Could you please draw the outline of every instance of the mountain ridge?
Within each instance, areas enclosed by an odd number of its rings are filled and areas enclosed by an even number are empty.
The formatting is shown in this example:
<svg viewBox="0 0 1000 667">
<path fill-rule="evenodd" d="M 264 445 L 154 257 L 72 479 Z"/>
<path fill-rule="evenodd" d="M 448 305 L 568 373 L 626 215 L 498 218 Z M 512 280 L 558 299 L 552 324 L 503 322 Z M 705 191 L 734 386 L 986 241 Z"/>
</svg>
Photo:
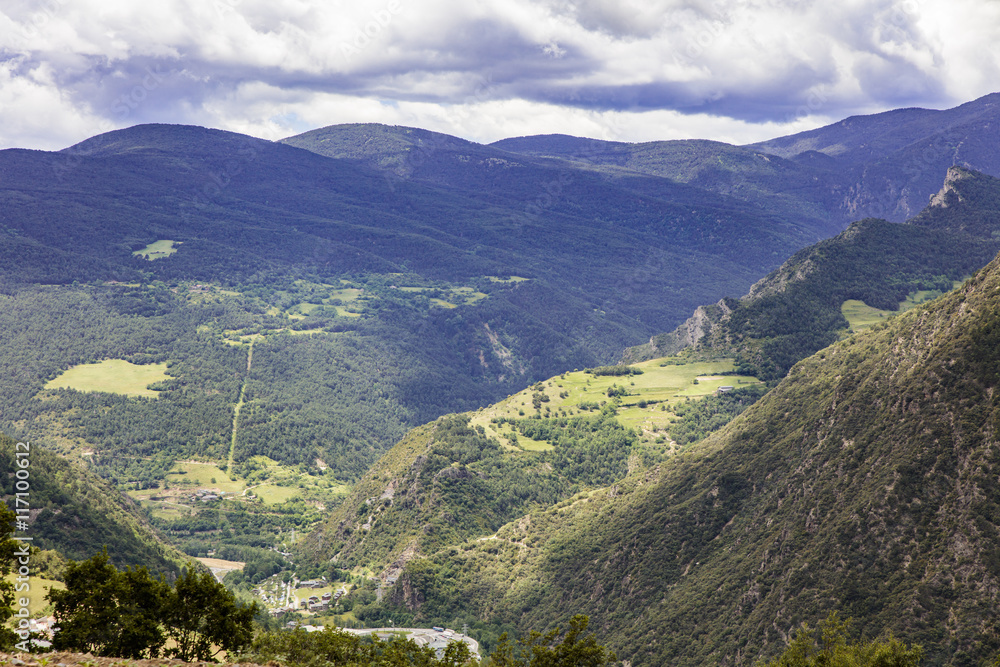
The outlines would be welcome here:
<svg viewBox="0 0 1000 667">
<path fill-rule="evenodd" d="M 588 613 L 616 650 L 634 664 L 732 664 L 775 655 L 781 642 L 801 621 L 817 622 L 833 609 L 857 619 L 872 636 L 887 629 L 906 641 L 923 643 L 929 664 L 972 664 L 1000 649 L 1000 635 L 986 621 L 1000 591 L 1000 561 L 995 547 L 1000 497 L 992 480 L 998 468 L 1000 331 L 1000 257 L 956 291 L 838 343 L 797 364 L 777 388 L 718 433 L 653 471 L 531 514 L 500 529 L 494 542 L 466 544 L 410 563 L 392 591 L 392 602 L 420 618 L 485 617 L 496 623 L 538 627 L 561 620 L 567 609 Z"/>
</svg>

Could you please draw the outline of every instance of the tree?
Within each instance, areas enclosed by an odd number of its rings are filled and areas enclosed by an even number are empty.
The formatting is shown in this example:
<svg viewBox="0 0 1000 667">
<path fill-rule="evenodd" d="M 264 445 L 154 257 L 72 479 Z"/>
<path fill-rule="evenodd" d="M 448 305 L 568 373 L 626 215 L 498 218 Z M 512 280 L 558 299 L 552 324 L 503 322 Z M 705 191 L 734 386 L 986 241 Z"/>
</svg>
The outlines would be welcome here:
<svg viewBox="0 0 1000 667">
<path fill-rule="evenodd" d="M 56 650 L 71 650 L 105 656 L 138 659 L 158 657 L 165 642 L 165 636 L 160 626 L 159 615 L 170 587 L 162 580 L 154 579 L 144 567 L 120 572 L 109 562 L 107 549 L 83 562 L 68 562 L 65 574 L 66 590 L 51 589 L 47 598 L 54 604 L 54 615 L 60 630 L 54 637 L 53 646 Z"/>
<path fill-rule="evenodd" d="M 798 631 L 781 656 L 770 662 L 759 664 L 758 667 L 918 667 L 923 657 L 922 649 L 918 644 L 908 648 L 904 643 L 890 635 L 884 639 L 853 643 L 848 642 L 851 620 L 840 620 L 838 613 L 833 612 L 814 630 L 805 625 Z"/>
<path fill-rule="evenodd" d="M 562 631 L 557 627 L 545 635 L 533 630 L 528 637 L 518 641 L 519 648 L 511 645 L 505 632 L 501 637 L 497 649 L 490 657 L 490 665 L 497 667 L 602 667 L 613 664 L 617 659 L 614 653 L 598 643 L 594 634 L 583 636 L 590 621 L 587 616 L 577 614 L 570 621 L 570 627 L 560 642 L 556 641 Z"/>
<path fill-rule="evenodd" d="M 234 653 L 247 649 L 253 638 L 253 620 L 258 610 L 257 604 L 244 605 L 208 572 L 196 573 L 188 569 L 177 581 L 173 590 L 165 602 L 162 616 L 168 635 L 177 645 L 167 651 L 168 655 L 186 661 L 213 661 L 220 652 Z"/>
</svg>

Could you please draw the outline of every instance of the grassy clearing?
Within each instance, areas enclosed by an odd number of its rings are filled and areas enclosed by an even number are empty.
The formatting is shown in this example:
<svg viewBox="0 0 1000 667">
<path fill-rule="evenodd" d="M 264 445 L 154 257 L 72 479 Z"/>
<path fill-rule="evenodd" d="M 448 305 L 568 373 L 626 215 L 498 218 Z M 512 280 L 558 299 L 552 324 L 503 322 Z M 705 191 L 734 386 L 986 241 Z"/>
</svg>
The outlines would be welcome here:
<svg viewBox="0 0 1000 667">
<path fill-rule="evenodd" d="M 911 293 L 905 300 L 900 302 L 899 307 L 895 310 L 883 310 L 871 307 L 859 300 L 846 300 L 841 307 L 842 313 L 849 324 L 849 331 L 856 332 L 864 330 L 877 323 L 883 322 L 894 315 L 908 310 L 942 296 L 945 292 L 937 290 L 922 290 Z M 964 281 L 953 282 L 952 289 L 959 287 Z"/>
<path fill-rule="evenodd" d="M 291 499 L 301 493 L 302 489 L 296 486 L 291 487 L 281 486 L 273 484 L 263 484 L 253 488 L 252 491 L 266 504 L 279 504 Z"/>
<path fill-rule="evenodd" d="M 18 602 L 20 598 L 24 597 L 28 598 L 29 602 L 28 608 L 33 618 L 34 617 L 44 611 L 49 604 L 45 599 L 50 589 L 65 590 L 65 585 L 61 582 L 41 578 L 33 576 L 29 576 L 29 590 L 16 592 L 15 595 Z M 3 577 L 6 581 L 16 584 L 16 574 L 10 574 Z"/>
<path fill-rule="evenodd" d="M 482 292 L 477 291 L 470 287 L 458 287 L 451 290 L 453 298 L 460 298 L 464 305 L 476 305 L 484 299 L 488 298 L 488 295 Z"/>
<path fill-rule="evenodd" d="M 150 261 L 167 257 L 177 252 L 176 246 L 182 242 L 170 240 L 158 240 L 135 252 L 132 254 Z"/>
<path fill-rule="evenodd" d="M 848 321 L 850 331 L 858 332 L 866 329 L 879 322 L 883 322 L 897 312 L 878 309 L 868 306 L 863 302 L 859 300 L 847 300 L 842 305 L 841 309 L 844 316 Z"/>
<path fill-rule="evenodd" d="M 222 342 L 232 346 L 248 345 L 252 342 L 260 342 L 268 336 L 285 334 L 292 335 L 310 335 L 326 333 L 322 328 L 317 328 L 297 330 L 286 328 L 270 330 L 265 333 L 244 334 L 236 330 L 228 330 L 223 332 L 223 337 Z"/>
<path fill-rule="evenodd" d="M 485 276 L 489 281 L 496 283 L 516 283 L 523 282 L 531 280 L 528 278 L 517 276 L 511 276 L 507 278 L 501 278 L 497 276 Z"/>
<path fill-rule="evenodd" d="M 298 588 L 293 590 L 294 595 L 301 600 L 305 600 L 312 596 L 321 597 L 323 594 L 328 593 L 332 594 L 340 587 L 329 586 L 321 588 Z"/>
<path fill-rule="evenodd" d="M 112 359 L 93 364 L 85 364 L 72 367 L 45 385 L 46 389 L 68 388 L 86 392 L 93 391 L 135 396 L 156 397 L 158 392 L 147 388 L 150 384 L 168 379 L 166 363 L 136 365 L 124 360 Z"/>
<path fill-rule="evenodd" d="M 214 463 L 198 462 L 177 462 L 167 476 L 167 481 L 172 485 L 187 485 L 192 488 L 204 488 L 213 489 L 237 495 L 241 495 L 246 486 L 242 480 L 235 480 L 230 477 L 225 470 Z"/>
<path fill-rule="evenodd" d="M 144 507 L 149 507 L 152 514 L 156 519 L 171 520 L 175 520 L 192 517 L 195 513 L 189 506 L 163 501 L 143 500 L 139 503 Z"/>
<path fill-rule="evenodd" d="M 128 495 L 152 511 L 155 516 L 167 519 L 174 519 L 189 516 L 203 507 L 202 503 L 191 500 L 192 494 L 201 488 L 225 493 L 226 500 L 244 502 L 256 495 L 266 505 L 280 504 L 305 492 L 312 498 L 316 496 L 330 500 L 350 492 L 350 486 L 302 473 L 265 457 L 254 457 L 259 469 L 248 480 L 231 478 L 223 467 L 213 462 L 182 461 L 176 463 L 166 477 L 167 488 L 160 488 L 128 491 Z"/>
<path fill-rule="evenodd" d="M 403 292 L 417 295 L 432 292 L 440 293 L 442 297 L 429 297 L 429 301 L 432 306 L 453 309 L 460 305 L 475 306 L 488 297 L 485 293 L 477 291 L 468 286 L 445 288 L 413 286 L 402 286 L 395 289 Z"/>
<path fill-rule="evenodd" d="M 475 414 L 471 424 L 483 426 L 487 433 L 503 442 L 510 442 L 511 430 L 508 425 L 500 426 L 491 422 L 496 418 L 525 418 L 537 413 L 533 402 L 536 395 L 543 395 L 549 399 L 540 403 L 542 417 L 575 417 L 596 414 L 593 410 L 613 400 L 607 392 L 614 384 L 625 389 L 627 395 L 620 397 L 617 419 L 622 425 L 642 431 L 644 440 L 655 441 L 662 430 L 677 417 L 670 408 L 684 401 L 695 400 L 716 393 L 721 386 L 741 387 L 760 383 L 755 377 L 728 374 L 734 370 L 733 361 L 726 359 L 711 361 L 663 365 L 663 358 L 632 365 L 643 371 L 641 375 L 623 376 L 596 376 L 580 371 L 569 372 L 535 385 Z M 548 444 L 529 440 L 519 435 L 518 446 L 525 451 L 538 451 L 551 448 Z M 591 410 L 581 408 L 589 405 Z"/>
</svg>

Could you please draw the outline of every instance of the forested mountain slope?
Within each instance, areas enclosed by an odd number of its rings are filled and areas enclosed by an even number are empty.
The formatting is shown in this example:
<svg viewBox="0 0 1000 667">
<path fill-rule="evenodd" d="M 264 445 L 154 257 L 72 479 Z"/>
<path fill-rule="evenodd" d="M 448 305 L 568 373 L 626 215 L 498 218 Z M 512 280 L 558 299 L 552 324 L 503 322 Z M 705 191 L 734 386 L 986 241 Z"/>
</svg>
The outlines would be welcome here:
<svg viewBox="0 0 1000 667">
<path fill-rule="evenodd" d="M 174 575 L 193 564 L 178 551 L 164 544 L 161 537 L 152 529 L 137 505 L 87 469 L 85 465 L 62 458 L 30 442 L 19 448 L 16 440 L 0 434 L 0 467 L 5 473 L 0 479 L 0 498 L 12 508 L 27 507 L 30 511 L 26 530 L 19 534 L 32 538 L 31 545 L 44 550 L 56 550 L 66 558 L 82 560 L 88 558 L 106 547 L 111 561 L 119 568 L 145 566 L 152 572 Z M 14 462 L 28 459 L 28 490 L 20 495 L 21 503 L 15 505 L 16 481 L 14 471 L 23 469 Z"/>
<path fill-rule="evenodd" d="M 17 150 L 0 151 L 0 256 L 11 270 L 3 272 L 5 325 L 0 331 L 6 361 L 0 371 L 0 420 L 91 450 L 125 482 L 143 484 L 167 470 L 174 457 L 187 455 L 240 464 L 260 453 L 291 466 L 328 462 L 340 479 L 353 480 L 409 428 L 446 413 L 480 406 L 568 368 L 593 365 L 683 317 L 696 303 L 748 285 L 787 252 L 817 236 L 806 225 L 777 226 L 758 210 L 698 189 L 662 181 L 662 191 L 626 189 L 583 172 L 567 175 L 563 167 L 478 159 L 501 151 L 453 140 L 475 158 L 461 178 L 394 178 L 353 158 L 335 159 L 291 146 L 203 128 L 149 124 L 98 136 L 59 153 Z M 157 388 L 159 400 L 65 391 L 53 400 L 43 400 L 45 384 L 74 366 L 108 359 L 171 364 L 171 375 Z M 567 189 L 542 206 L 535 201 L 554 178 Z M 152 261 L 139 256 L 146 248 L 169 247 Z M 234 427 L 232 411 L 241 398 L 248 404 Z M 250 365 L 248 344 L 255 340 L 256 355 Z M 667 303 L 649 297 L 671 293 Z"/>
<path fill-rule="evenodd" d="M 716 305 L 699 308 L 687 322 L 673 332 L 652 337 L 648 344 L 625 351 L 625 359 L 632 361 L 672 354 L 688 347 L 736 356 L 744 371 L 772 381 L 782 377 L 795 362 L 834 341 L 850 326 L 841 309 L 846 300 L 859 300 L 872 308 L 895 311 L 908 294 L 922 290 L 949 290 L 953 281 L 972 274 L 1000 249 L 1000 179 L 956 167 L 949 170 L 944 187 L 924 211 L 904 225 L 873 219 L 856 222 L 839 235 L 798 252 L 780 267 L 758 283 L 741 300 L 726 299 Z"/>
<path fill-rule="evenodd" d="M 839 342 L 796 365 L 779 386 L 717 434 L 661 465 L 659 472 L 636 475 L 603 490 L 589 492 L 508 524 L 492 540 L 471 542 L 410 563 L 392 591 L 392 602 L 422 621 L 470 618 L 513 627 L 540 627 L 585 612 L 620 655 L 636 665 L 742 664 L 780 652 L 789 633 L 805 620 L 813 624 L 834 610 L 855 618 L 866 635 L 890 630 L 899 638 L 924 645 L 928 664 L 975 665 L 1000 650 L 1000 637 L 993 621 L 1000 581 L 998 550 L 1000 443 L 1000 262 L 998 258 L 957 290 Z"/>
<path fill-rule="evenodd" d="M 821 238 L 840 230 L 840 225 L 831 221 L 827 213 L 800 197 L 775 196 L 773 190 L 823 188 L 813 173 L 794 163 L 718 142 L 704 141 L 628 144 L 570 137 L 556 137 L 562 151 L 533 150 L 535 138 L 505 140 L 486 146 L 419 129 L 368 124 L 330 126 L 285 139 L 285 143 L 332 157 L 354 159 L 383 173 L 389 184 L 412 180 L 458 190 L 481 201 L 519 207 L 530 215 L 586 215 L 609 220 L 644 214 L 632 201 L 660 200 L 699 210 L 707 206 L 745 217 L 745 224 L 756 225 L 754 218 L 763 216 L 779 238 L 790 235 Z M 721 187 L 715 174 L 734 164 L 767 182 L 753 184 L 748 180 L 733 188 Z M 735 241 L 737 229 L 716 228 L 726 242 Z M 675 237 L 682 245 L 690 242 L 684 233 Z M 548 137 L 539 137 L 542 146 L 548 145 Z"/>
</svg>

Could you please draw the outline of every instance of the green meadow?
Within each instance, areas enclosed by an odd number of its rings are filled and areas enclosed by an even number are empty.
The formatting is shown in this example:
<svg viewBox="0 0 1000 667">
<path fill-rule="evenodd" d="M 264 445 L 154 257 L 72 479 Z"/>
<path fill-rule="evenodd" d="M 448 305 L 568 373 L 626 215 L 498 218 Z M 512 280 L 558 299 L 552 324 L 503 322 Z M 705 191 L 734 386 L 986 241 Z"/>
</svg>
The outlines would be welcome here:
<svg viewBox="0 0 1000 667">
<path fill-rule="evenodd" d="M 895 310 L 883 310 L 871 307 L 859 300 L 848 300 L 843 303 L 841 309 L 843 315 L 848 321 L 850 330 L 856 332 L 864 330 L 877 323 L 884 322 L 888 318 L 894 315 L 908 310 L 942 296 L 944 292 L 937 290 L 920 290 L 912 293 L 904 300 L 900 302 L 899 307 Z M 965 281 L 954 281 L 952 289 L 956 289 Z"/>
<path fill-rule="evenodd" d="M 85 364 L 72 367 L 45 385 L 46 389 L 67 388 L 85 392 L 103 392 L 134 396 L 156 397 L 158 392 L 147 388 L 150 384 L 168 379 L 166 363 L 136 365 L 124 360 L 112 359 L 93 364 Z"/>
<path fill-rule="evenodd" d="M 65 584 L 61 582 L 42 578 L 34 576 L 29 576 L 28 584 L 29 590 L 15 593 L 17 598 L 27 597 L 29 601 L 28 608 L 32 617 L 36 617 L 47 608 L 49 604 L 45 599 L 48 594 L 50 589 L 65 590 Z M 16 574 L 9 574 L 4 577 L 5 580 L 12 583 L 16 583 Z"/>
<path fill-rule="evenodd" d="M 444 289 L 432 287 L 408 286 L 395 288 L 400 291 L 417 295 L 429 292 L 440 292 L 445 297 L 429 297 L 429 301 L 433 306 L 454 309 L 461 305 L 473 306 L 488 298 L 487 294 L 466 286 L 448 288 Z"/>
<path fill-rule="evenodd" d="M 497 276 L 486 276 L 486 278 L 492 282 L 497 283 L 515 283 L 528 281 L 531 279 L 527 278 L 518 276 L 511 276 L 506 278 L 502 278 Z"/>
<path fill-rule="evenodd" d="M 350 486 L 300 472 L 295 468 L 284 466 L 273 460 L 262 456 L 253 458 L 257 463 L 257 471 L 248 479 L 233 478 L 216 462 L 178 461 L 166 476 L 164 485 L 153 489 L 135 489 L 128 491 L 128 495 L 152 512 L 157 519 L 170 520 L 189 518 L 206 507 L 197 500 L 192 501 L 191 496 L 201 488 L 225 493 L 225 500 L 244 503 L 251 502 L 256 498 L 267 507 L 304 497 L 315 505 L 318 500 L 325 505 L 337 502 L 339 497 L 349 492 Z"/>
<path fill-rule="evenodd" d="M 177 252 L 176 246 L 182 242 L 167 240 L 158 240 L 137 251 L 133 251 L 133 255 L 138 256 L 151 261 L 167 257 Z"/>
<path fill-rule="evenodd" d="M 670 409 L 681 402 L 695 400 L 715 393 L 723 386 L 741 387 L 760 383 L 755 377 L 732 374 L 735 368 L 731 359 L 676 363 L 672 357 L 670 363 L 657 359 L 632 365 L 642 374 L 619 376 L 598 376 L 582 371 L 568 372 L 537 384 L 473 415 L 472 424 L 481 426 L 502 442 L 509 442 L 513 432 L 508 424 L 493 424 L 493 419 L 529 417 L 539 413 L 544 417 L 571 417 L 592 414 L 603 405 L 616 400 L 607 394 L 615 385 L 625 393 L 617 399 L 617 420 L 625 426 L 641 431 L 644 440 L 655 441 L 659 433 L 677 417 Z M 547 443 L 532 441 L 519 434 L 516 440 L 518 448 L 527 451 L 538 451 L 551 448 Z M 536 396 L 549 399 L 536 400 Z"/>
<path fill-rule="evenodd" d="M 242 480 L 235 480 L 230 477 L 225 470 L 213 463 L 195 462 L 177 462 L 166 478 L 170 484 L 186 483 L 194 487 L 216 489 L 230 494 L 241 495 L 246 486 Z"/>
</svg>

